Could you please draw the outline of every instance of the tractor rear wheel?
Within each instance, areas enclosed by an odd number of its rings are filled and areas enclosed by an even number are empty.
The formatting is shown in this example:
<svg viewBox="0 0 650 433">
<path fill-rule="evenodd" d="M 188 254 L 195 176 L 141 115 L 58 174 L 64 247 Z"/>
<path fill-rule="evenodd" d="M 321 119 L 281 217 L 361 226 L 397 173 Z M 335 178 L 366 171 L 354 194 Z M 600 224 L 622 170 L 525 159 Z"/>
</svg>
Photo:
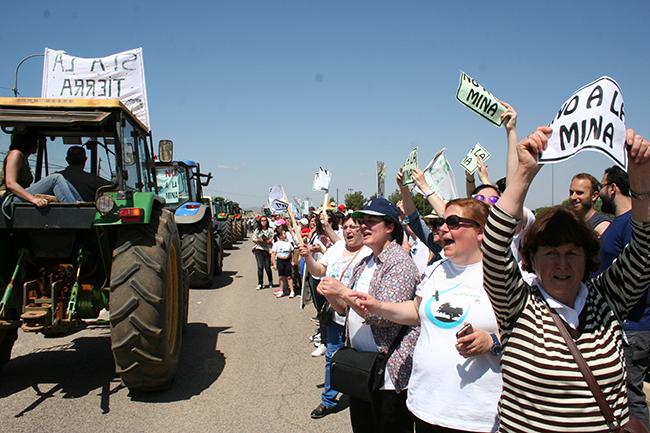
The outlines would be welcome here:
<svg viewBox="0 0 650 433">
<path fill-rule="evenodd" d="M 111 273 L 110 322 L 111 328 L 111 347 L 115 360 L 117 372 L 126 386 L 133 390 L 150 391 L 164 389 L 170 386 L 177 370 L 181 344 L 181 335 L 185 297 L 180 252 L 180 243 L 176 224 L 172 213 L 154 204 L 150 223 L 145 225 L 123 226 L 118 232 Z"/>
<path fill-rule="evenodd" d="M 231 222 L 229 221 L 223 221 L 220 226 L 222 230 L 223 240 L 223 245 L 224 249 L 231 249 L 233 246 L 233 236 Z"/>
<path fill-rule="evenodd" d="M 190 225 L 184 225 L 182 228 L 182 236 L 181 240 L 183 264 L 189 278 L 190 286 L 209 288 L 211 284 L 214 271 L 215 260 L 214 235 L 211 220 L 205 216 L 202 220 Z"/>
</svg>

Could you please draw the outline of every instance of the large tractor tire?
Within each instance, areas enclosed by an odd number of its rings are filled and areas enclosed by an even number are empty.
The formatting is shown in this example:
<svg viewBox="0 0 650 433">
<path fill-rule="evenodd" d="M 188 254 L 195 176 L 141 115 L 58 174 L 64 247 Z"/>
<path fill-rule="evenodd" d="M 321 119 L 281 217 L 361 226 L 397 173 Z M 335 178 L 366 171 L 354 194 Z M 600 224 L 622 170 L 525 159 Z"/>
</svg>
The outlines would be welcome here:
<svg viewBox="0 0 650 433">
<path fill-rule="evenodd" d="M 173 380 L 178 366 L 181 344 L 181 335 L 187 287 L 184 287 L 178 232 L 173 213 L 154 205 L 150 223 L 146 225 L 122 226 L 118 232 L 111 273 L 110 322 L 111 328 L 111 348 L 114 356 L 117 372 L 126 386 L 132 390 L 141 391 L 153 391 L 168 388 Z"/>
<path fill-rule="evenodd" d="M 215 246 L 215 275 L 221 274 L 223 271 L 223 248 L 218 246 Z"/>
<path fill-rule="evenodd" d="M 231 222 L 229 221 L 223 221 L 220 226 L 222 231 L 223 239 L 223 245 L 224 249 L 231 249 L 233 246 L 233 238 Z"/>
<path fill-rule="evenodd" d="M 243 220 L 238 220 L 236 221 L 235 222 L 235 226 L 237 226 L 237 240 L 239 241 L 243 241 L 244 239 L 244 225 L 242 221 Z"/>
<path fill-rule="evenodd" d="M 211 221 L 208 216 L 193 224 L 185 225 L 182 228 L 181 244 L 182 248 L 182 259 L 185 270 L 189 278 L 190 286 L 209 288 L 211 284 L 215 266 L 214 235 Z"/>
<path fill-rule="evenodd" d="M 0 370 L 10 360 L 11 356 L 11 352 L 14 344 L 17 338 L 17 328 L 11 329 L 0 329 Z"/>
</svg>

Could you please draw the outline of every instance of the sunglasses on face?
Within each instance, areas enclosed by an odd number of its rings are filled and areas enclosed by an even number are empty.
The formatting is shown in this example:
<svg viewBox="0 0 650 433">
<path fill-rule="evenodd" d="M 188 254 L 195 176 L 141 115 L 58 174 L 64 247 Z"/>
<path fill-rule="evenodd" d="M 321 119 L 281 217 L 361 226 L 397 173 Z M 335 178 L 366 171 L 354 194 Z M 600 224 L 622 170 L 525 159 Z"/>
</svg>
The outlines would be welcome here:
<svg viewBox="0 0 650 433">
<path fill-rule="evenodd" d="M 445 223 L 450 230 L 455 230 L 461 227 L 470 227 L 468 226 L 480 227 L 479 223 L 471 219 L 461 217 L 457 215 L 451 215 L 446 218 L 439 217 L 432 220 L 430 225 L 436 229 L 439 229 Z"/>
<path fill-rule="evenodd" d="M 494 204 L 499 200 L 499 196 L 485 196 L 481 194 L 476 194 L 472 195 L 473 200 L 474 199 L 485 202 L 490 202 L 488 203 Z"/>
</svg>

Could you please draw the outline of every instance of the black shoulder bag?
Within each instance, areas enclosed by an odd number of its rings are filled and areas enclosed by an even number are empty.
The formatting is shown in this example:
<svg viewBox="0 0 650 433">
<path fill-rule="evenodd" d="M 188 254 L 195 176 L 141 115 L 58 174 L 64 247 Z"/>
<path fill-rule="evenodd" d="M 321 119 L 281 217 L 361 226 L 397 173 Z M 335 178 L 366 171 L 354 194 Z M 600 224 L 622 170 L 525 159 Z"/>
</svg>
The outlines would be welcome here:
<svg viewBox="0 0 650 433">
<path fill-rule="evenodd" d="M 375 352 L 363 352 L 347 346 L 341 348 L 332 356 L 330 371 L 331 387 L 340 392 L 354 398 L 370 402 L 371 394 L 381 388 L 384 383 L 384 375 L 387 361 L 405 334 L 409 327 L 402 326 L 399 333 L 393 341 L 387 353 Z"/>
</svg>

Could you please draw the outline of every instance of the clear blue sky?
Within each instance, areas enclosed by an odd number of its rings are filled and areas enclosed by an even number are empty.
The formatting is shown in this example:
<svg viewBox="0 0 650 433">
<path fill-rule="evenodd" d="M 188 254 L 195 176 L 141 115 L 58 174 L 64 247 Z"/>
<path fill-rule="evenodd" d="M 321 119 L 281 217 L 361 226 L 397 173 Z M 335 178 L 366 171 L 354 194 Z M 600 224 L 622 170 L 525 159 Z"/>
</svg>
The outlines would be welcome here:
<svg viewBox="0 0 650 433">
<path fill-rule="evenodd" d="M 646 0 L 618 2 L 607 1 L 477 2 L 310 0 L 280 1 L 217 1 L 153 2 L 26 1 L 3 4 L 3 22 L 0 28 L 0 95 L 10 96 L 15 65 L 25 55 L 42 52 L 46 46 L 84 57 L 101 57 L 135 47 L 143 47 L 153 139 L 173 138 L 178 159 L 196 159 L 215 176 L 207 192 L 231 197 L 246 207 L 261 205 L 271 184 L 282 183 L 289 195 L 321 200 L 321 193 L 311 191 L 312 174 L 321 164 L 333 172 L 332 195 L 338 187 L 340 201 L 349 188 L 373 194 L 376 160 L 388 163 L 387 192 L 395 190 L 394 174 L 415 144 L 419 146 L 422 166 L 444 145 L 462 190 L 462 170 L 458 164 L 469 148 L 478 140 L 494 154 L 488 166 L 495 180 L 505 173 L 505 133 L 460 105 L 454 98 L 461 69 L 518 109 L 520 137 L 551 120 L 561 103 L 577 88 L 605 74 L 617 80 L 624 93 L 628 126 L 650 136 L 650 48 L 650 3 Z M 528 197 L 532 208 L 565 199 L 571 175 L 586 170 L 598 177 L 612 162 L 600 154 L 584 153 L 555 167 L 552 187 L 550 166 L 545 167 Z M 23 96 L 39 96 L 43 62 L 35 58 L 21 68 L 19 90 Z"/>
</svg>

